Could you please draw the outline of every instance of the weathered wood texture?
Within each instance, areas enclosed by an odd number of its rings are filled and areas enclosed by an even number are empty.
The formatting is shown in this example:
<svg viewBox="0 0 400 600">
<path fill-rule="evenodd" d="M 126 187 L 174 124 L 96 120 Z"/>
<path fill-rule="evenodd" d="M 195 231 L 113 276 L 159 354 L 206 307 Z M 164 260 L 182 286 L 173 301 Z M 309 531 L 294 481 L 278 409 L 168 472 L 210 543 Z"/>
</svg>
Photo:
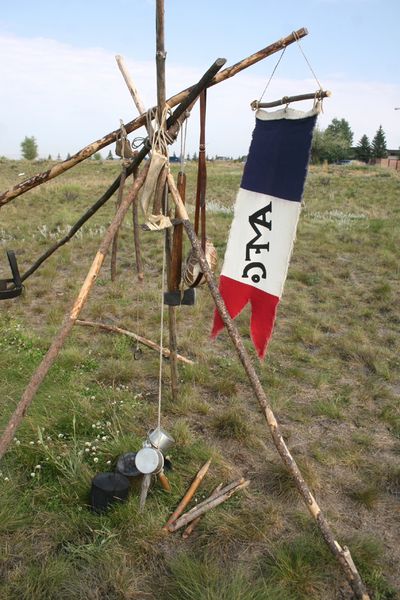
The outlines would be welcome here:
<svg viewBox="0 0 400 600">
<path fill-rule="evenodd" d="M 68 159 L 55 165 L 48 170 L 21 182 L 12 188 L 0 194 L 0 208 L 18 196 L 37 186 L 58 176 L 115 141 L 121 129 L 117 129 L 109 133 L 80 150 Z M 234 76 L 241 71 L 249 67 L 263 59 L 275 53 L 299 39 L 303 38 L 308 32 L 305 28 L 302 28 L 279 40 L 246 58 L 227 68 L 215 75 L 207 87 L 217 84 Z M 171 108 L 176 106 L 188 97 L 192 88 L 190 87 L 169 98 L 167 102 Z M 144 125 L 146 121 L 146 114 L 142 114 L 137 118 L 127 123 L 125 127 L 128 134 Z"/>
</svg>

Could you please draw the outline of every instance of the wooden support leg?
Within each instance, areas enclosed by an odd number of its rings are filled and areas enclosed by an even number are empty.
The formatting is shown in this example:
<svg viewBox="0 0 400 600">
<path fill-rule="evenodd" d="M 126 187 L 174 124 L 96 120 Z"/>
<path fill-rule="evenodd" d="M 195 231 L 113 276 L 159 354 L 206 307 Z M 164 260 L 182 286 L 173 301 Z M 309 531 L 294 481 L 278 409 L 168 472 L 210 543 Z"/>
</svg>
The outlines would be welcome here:
<svg viewBox="0 0 400 600">
<path fill-rule="evenodd" d="M 0 458 L 4 455 L 14 436 L 16 429 L 23 419 L 41 383 L 56 359 L 86 302 L 90 292 L 96 280 L 115 233 L 118 229 L 131 203 L 135 201 L 139 190 L 143 184 L 148 170 L 147 164 L 135 182 L 130 193 L 122 202 L 102 241 L 79 293 L 70 311 L 66 315 L 62 326 L 52 343 L 48 351 L 33 375 L 5 429 L 0 439 Z"/>
</svg>

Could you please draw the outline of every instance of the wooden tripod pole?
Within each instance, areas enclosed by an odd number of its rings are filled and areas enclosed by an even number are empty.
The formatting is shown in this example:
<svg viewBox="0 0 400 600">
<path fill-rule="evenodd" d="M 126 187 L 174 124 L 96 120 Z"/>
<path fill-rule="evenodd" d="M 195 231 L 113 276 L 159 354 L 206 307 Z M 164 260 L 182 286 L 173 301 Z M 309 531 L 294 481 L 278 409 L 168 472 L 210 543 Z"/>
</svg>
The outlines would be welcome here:
<svg viewBox="0 0 400 600">
<path fill-rule="evenodd" d="M 280 456 L 291 475 L 302 498 L 311 515 L 316 522 L 328 547 L 339 562 L 358 600 L 370 600 L 369 596 L 351 557 L 350 552 L 346 547 L 342 548 L 335 539 L 328 523 L 322 513 L 287 446 L 281 434 L 279 425 L 276 419 L 251 360 L 245 348 L 239 332 L 226 307 L 198 239 L 188 217 L 186 209 L 180 197 L 174 179 L 170 173 L 168 180 L 168 184 L 173 198 L 179 211 L 179 216 L 183 221 L 183 225 L 198 259 L 215 304 L 219 312 L 260 405 L 261 409 L 269 428 L 273 442 Z"/>
<path fill-rule="evenodd" d="M 97 277 L 113 239 L 131 203 L 135 201 L 138 193 L 144 182 L 148 169 L 148 165 L 146 165 L 134 183 L 130 192 L 122 201 L 114 218 L 106 232 L 79 293 L 70 311 L 66 315 L 62 326 L 52 343 L 48 351 L 33 375 L 5 429 L 0 439 L 0 458 L 4 455 L 15 434 L 16 429 L 24 417 L 41 383 L 57 357 L 85 304 Z"/>
</svg>

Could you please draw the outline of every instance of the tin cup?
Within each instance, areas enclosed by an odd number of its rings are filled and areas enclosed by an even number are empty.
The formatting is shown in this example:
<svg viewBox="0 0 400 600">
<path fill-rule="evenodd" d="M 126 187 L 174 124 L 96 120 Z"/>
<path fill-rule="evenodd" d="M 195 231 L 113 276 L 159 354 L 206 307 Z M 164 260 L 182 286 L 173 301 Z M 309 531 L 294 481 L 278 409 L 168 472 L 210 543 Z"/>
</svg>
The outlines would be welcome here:
<svg viewBox="0 0 400 600">
<path fill-rule="evenodd" d="M 170 446 L 176 442 L 165 430 L 160 427 L 150 430 L 148 434 L 148 440 L 151 445 L 155 448 L 160 450 L 161 452 L 165 453 Z"/>
<path fill-rule="evenodd" d="M 146 445 L 141 449 L 137 453 L 135 459 L 136 468 L 144 475 L 149 474 L 156 474 L 163 470 L 164 462 L 164 458 L 162 452 L 158 449 L 151 446 Z"/>
</svg>

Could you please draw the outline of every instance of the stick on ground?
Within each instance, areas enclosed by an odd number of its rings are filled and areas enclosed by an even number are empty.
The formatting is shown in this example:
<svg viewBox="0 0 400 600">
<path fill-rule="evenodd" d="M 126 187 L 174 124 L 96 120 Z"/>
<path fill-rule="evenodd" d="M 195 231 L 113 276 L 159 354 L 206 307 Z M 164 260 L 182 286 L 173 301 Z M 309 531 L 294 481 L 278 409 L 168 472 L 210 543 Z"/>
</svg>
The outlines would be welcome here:
<svg viewBox="0 0 400 600">
<path fill-rule="evenodd" d="M 77 323 L 79 325 L 93 327 L 102 329 L 110 332 L 122 334 L 133 339 L 142 344 L 158 352 L 160 351 L 160 346 L 154 342 L 150 340 L 132 332 L 122 328 L 98 322 L 87 320 L 79 320 L 78 318 Z M 178 353 L 177 359 L 183 363 L 191 365 L 195 364 L 193 361 L 179 354 Z M 163 347 L 163 356 L 169 359 L 170 353 L 170 349 Z"/>
</svg>

